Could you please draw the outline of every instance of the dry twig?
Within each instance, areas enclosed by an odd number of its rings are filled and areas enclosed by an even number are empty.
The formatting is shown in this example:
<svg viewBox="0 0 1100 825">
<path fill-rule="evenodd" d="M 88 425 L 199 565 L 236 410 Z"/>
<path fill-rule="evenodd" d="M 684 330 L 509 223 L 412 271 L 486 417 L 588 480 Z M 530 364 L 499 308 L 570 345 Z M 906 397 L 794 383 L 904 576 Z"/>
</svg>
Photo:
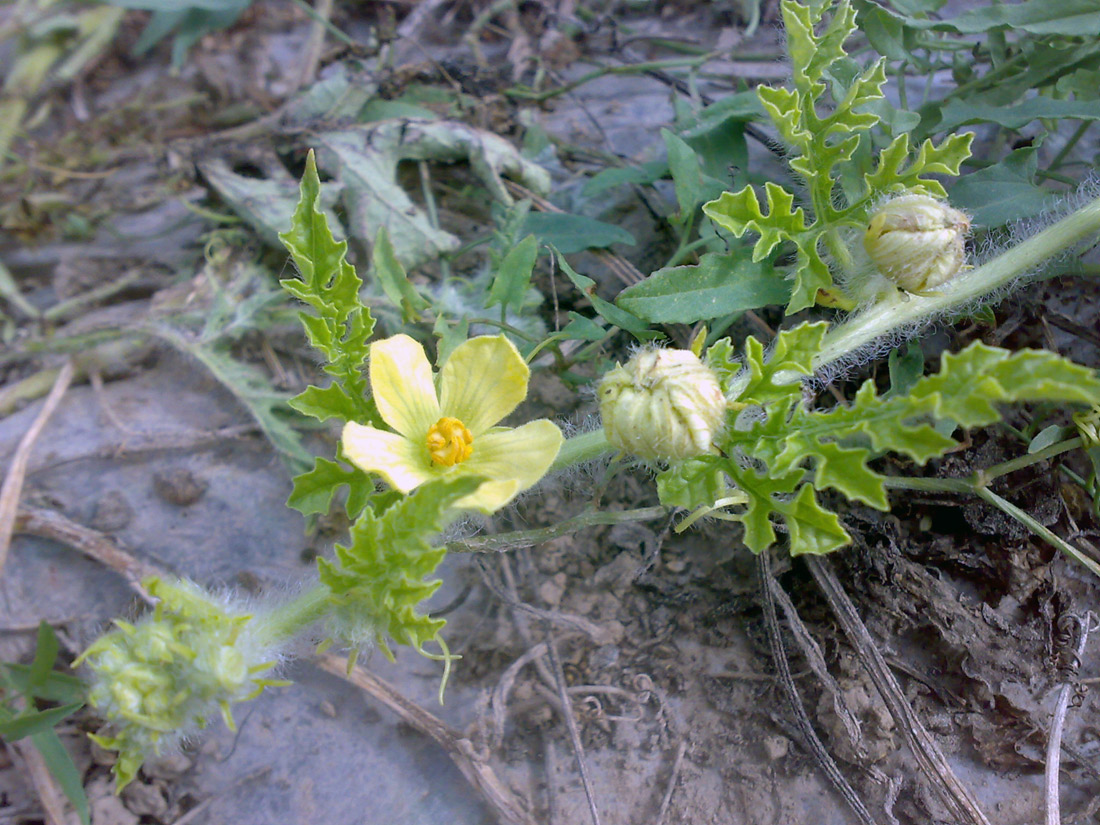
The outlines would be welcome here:
<svg viewBox="0 0 1100 825">
<path fill-rule="evenodd" d="M 1096 615 L 1090 612 L 1085 616 L 1069 615 L 1063 616 L 1060 629 L 1066 638 L 1063 654 L 1065 660 L 1060 668 L 1061 685 L 1055 710 L 1052 716 L 1046 756 L 1045 777 L 1045 825 L 1061 825 L 1059 791 L 1060 759 L 1063 728 L 1070 700 L 1075 690 L 1074 681 L 1090 632 L 1095 629 L 1092 624 L 1096 619 Z"/>
<path fill-rule="evenodd" d="M 905 737 L 922 771 L 940 792 L 941 797 L 958 821 L 975 825 L 990 825 L 970 790 L 958 779 L 947 760 L 906 699 L 903 692 L 828 562 L 818 557 L 806 556 L 805 561 L 872 681 L 881 695 L 897 725 Z"/>
<path fill-rule="evenodd" d="M 320 659 L 320 666 L 328 672 L 345 679 L 383 703 L 406 723 L 432 739 L 443 748 L 459 770 L 496 813 L 500 821 L 506 825 L 536 825 L 525 806 L 499 778 L 484 757 L 480 756 L 469 739 L 411 701 L 386 682 L 356 666 L 349 675 L 344 657 L 328 654 Z"/>
<path fill-rule="evenodd" d="M 23 771 L 29 776 L 44 813 L 44 819 L 47 825 L 69 825 L 70 821 L 67 812 L 64 796 L 48 768 L 42 755 L 28 738 L 20 741 L 7 743 L 8 750 L 22 763 Z"/>
<path fill-rule="evenodd" d="M 166 573 L 155 565 L 135 558 L 103 534 L 79 524 L 54 511 L 26 506 L 19 509 L 14 526 L 15 532 L 39 536 L 68 546 L 122 575 L 132 590 L 139 594 L 146 603 L 152 604 L 152 600 L 142 585 L 142 580 L 150 576 L 162 576 Z"/>
<path fill-rule="evenodd" d="M 18 507 L 30 454 L 36 441 L 70 385 L 74 374 L 73 364 L 70 360 L 60 371 L 46 400 L 35 419 L 19 443 L 11 460 L 3 483 L 0 487 L 0 572 L 2 572 L 7 556 L 14 529 Z"/>
<path fill-rule="evenodd" d="M 573 711 L 573 705 L 566 688 L 564 675 L 554 641 L 547 628 L 547 652 L 555 679 L 562 715 L 568 731 L 577 762 L 578 767 L 589 808 L 593 825 L 600 825 L 599 813 L 595 802 L 591 780 L 584 755 L 584 751 Z"/>
<path fill-rule="evenodd" d="M 784 690 L 800 731 L 815 760 L 839 794 L 843 797 L 863 825 L 875 825 L 875 821 L 858 795 L 847 781 L 821 741 L 813 727 L 794 684 L 783 643 L 775 607 L 775 591 L 779 586 L 771 574 L 769 553 L 765 550 L 757 555 L 757 569 L 768 636 L 774 663 L 778 672 L 778 679 Z"/>
</svg>

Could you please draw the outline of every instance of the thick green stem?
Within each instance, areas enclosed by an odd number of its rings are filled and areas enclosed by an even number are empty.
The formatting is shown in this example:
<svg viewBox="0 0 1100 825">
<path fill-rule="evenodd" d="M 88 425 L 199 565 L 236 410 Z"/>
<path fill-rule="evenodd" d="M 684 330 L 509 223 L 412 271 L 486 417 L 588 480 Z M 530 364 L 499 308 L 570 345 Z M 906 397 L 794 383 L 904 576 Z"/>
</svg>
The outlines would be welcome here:
<svg viewBox="0 0 1100 825">
<path fill-rule="evenodd" d="M 561 470 L 580 463 L 594 459 L 616 450 L 607 440 L 605 433 L 602 429 L 575 436 L 565 441 L 555 461 L 551 467 L 550 472 Z"/>
<path fill-rule="evenodd" d="M 265 643 L 273 645 L 294 637 L 326 614 L 331 606 L 329 589 L 322 584 L 317 584 L 292 601 L 273 611 L 258 624 L 258 631 Z"/>
<path fill-rule="evenodd" d="M 976 303 L 989 294 L 1005 288 L 1044 262 L 1100 230 L 1100 199 L 1097 199 L 1029 239 L 1015 246 L 979 267 L 960 275 L 940 288 L 937 294 L 924 296 L 910 294 L 899 291 L 884 297 L 872 306 L 831 330 L 813 363 L 816 370 L 843 360 L 868 344 L 910 326 L 921 324 L 935 317 L 957 312 Z"/>
</svg>

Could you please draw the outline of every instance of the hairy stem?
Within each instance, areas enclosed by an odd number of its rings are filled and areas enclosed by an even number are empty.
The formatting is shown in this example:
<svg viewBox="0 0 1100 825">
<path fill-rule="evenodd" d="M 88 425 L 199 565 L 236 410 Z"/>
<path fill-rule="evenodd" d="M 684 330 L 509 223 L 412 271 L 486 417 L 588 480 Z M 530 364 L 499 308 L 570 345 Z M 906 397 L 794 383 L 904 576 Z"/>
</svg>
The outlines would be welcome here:
<svg viewBox="0 0 1100 825">
<path fill-rule="evenodd" d="M 294 637 L 307 627 L 325 615 L 331 606 L 330 590 L 322 584 L 317 584 L 295 599 L 273 611 L 265 618 L 260 626 L 260 632 L 265 642 L 275 644 Z"/>
<path fill-rule="evenodd" d="M 917 326 L 939 316 L 960 311 L 998 290 L 1006 288 L 1044 262 L 1100 230 L 1100 199 L 1096 199 L 1072 214 L 978 267 L 962 274 L 941 288 L 937 294 L 922 296 L 897 291 L 884 297 L 865 310 L 857 313 L 830 331 L 821 350 L 813 361 L 816 370 L 843 360 L 870 343 L 907 327 Z"/>
<path fill-rule="evenodd" d="M 609 443 L 602 428 L 591 432 L 580 434 L 566 440 L 562 446 L 560 451 L 549 472 L 559 471 L 583 462 L 591 460 L 612 452 L 616 449 Z"/>
</svg>

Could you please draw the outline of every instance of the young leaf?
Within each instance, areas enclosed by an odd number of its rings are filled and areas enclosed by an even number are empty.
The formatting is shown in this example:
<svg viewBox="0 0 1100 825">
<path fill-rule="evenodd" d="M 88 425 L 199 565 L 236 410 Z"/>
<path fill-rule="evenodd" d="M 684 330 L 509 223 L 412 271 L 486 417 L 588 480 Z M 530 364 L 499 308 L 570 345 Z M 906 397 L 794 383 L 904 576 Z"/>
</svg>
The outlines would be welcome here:
<svg viewBox="0 0 1100 825">
<path fill-rule="evenodd" d="M 314 468 L 293 478 L 293 490 L 286 503 L 290 507 L 305 515 L 329 513 L 334 495 L 341 486 L 347 486 L 349 490 L 349 512 L 359 512 L 352 505 L 352 499 L 365 499 L 374 491 L 374 485 L 365 474 L 356 470 L 346 468 L 334 461 L 318 457 L 314 461 Z"/>
<path fill-rule="evenodd" d="M 500 264 L 491 286 L 486 306 L 501 305 L 503 310 L 511 308 L 517 312 L 521 312 L 530 283 L 532 272 L 538 256 L 538 242 L 534 235 L 528 235 L 517 245 L 509 251 Z"/>
<path fill-rule="evenodd" d="M 371 274 L 378 280 L 385 294 L 394 305 L 402 310 L 402 316 L 405 323 L 418 320 L 420 311 L 428 308 L 430 304 L 415 288 L 409 280 L 406 272 L 396 255 L 386 227 L 382 226 L 378 230 L 372 250 L 372 265 Z"/>
<path fill-rule="evenodd" d="M 562 253 L 570 254 L 592 248 L 606 248 L 617 243 L 635 245 L 636 241 L 631 233 L 619 226 L 580 215 L 544 212 L 533 212 L 527 215 L 523 230 L 524 234 L 535 234 L 541 244 L 554 247 Z"/>
<path fill-rule="evenodd" d="M 707 253 L 702 256 L 698 265 L 669 267 L 658 270 L 643 281 L 624 289 L 616 299 L 616 304 L 649 323 L 694 323 L 786 301 L 789 296 L 789 284 L 775 277 L 770 264 L 753 262 L 743 255 L 722 255 Z"/>
<path fill-rule="evenodd" d="M 679 210 L 679 219 L 681 223 L 688 220 L 702 200 L 703 182 L 699 159 L 693 149 L 682 139 L 667 129 L 661 129 L 661 135 L 666 147 L 670 172 L 672 176 Z"/>
<path fill-rule="evenodd" d="M 374 319 L 358 297 L 362 282 L 346 258 L 347 241 L 336 242 L 320 205 L 320 182 L 312 150 L 307 157 L 306 166 L 300 185 L 300 198 L 290 229 L 279 235 L 300 272 L 300 279 L 285 279 L 279 283 L 291 294 L 313 307 L 315 314 L 302 312 L 300 317 L 313 345 L 326 359 L 325 371 L 334 376 L 336 389 L 307 391 L 295 401 L 311 415 L 324 419 L 335 416 L 364 423 L 381 424 L 377 411 L 368 398 L 367 380 L 363 372 L 369 351 L 368 342 L 374 327 Z M 349 416 L 349 405 L 354 408 L 354 414 Z"/>
<path fill-rule="evenodd" d="M 608 302 L 596 294 L 596 282 L 579 274 L 571 267 L 558 250 L 555 250 L 557 263 L 573 283 L 591 302 L 596 312 L 610 323 L 633 334 L 638 339 L 644 341 L 660 337 L 659 333 L 650 330 L 645 322 L 633 314 Z"/>
<path fill-rule="evenodd" d="M 430 539 L 447 525 L 455 514 L 454 503 L 480 486 L 482 479 L 468 478 L 427 482 L 379 514 L 365 509 L 352 527 L 348 544 L 335 546 L 336 560 L 318 559 L 321 580 L 332 592 L 338 603 L 354 614 L 368 618 L 376 641 L 387 656 L 393 658 L 386 640 L 408 645 L 421 652 L 427 642 L 436 640 L 446 621 L 418 613 L 418 605 L 432 595 L 442 582 L 429 578 L 447 553 L 444 548 L 431 546 Z"/>
</svg>

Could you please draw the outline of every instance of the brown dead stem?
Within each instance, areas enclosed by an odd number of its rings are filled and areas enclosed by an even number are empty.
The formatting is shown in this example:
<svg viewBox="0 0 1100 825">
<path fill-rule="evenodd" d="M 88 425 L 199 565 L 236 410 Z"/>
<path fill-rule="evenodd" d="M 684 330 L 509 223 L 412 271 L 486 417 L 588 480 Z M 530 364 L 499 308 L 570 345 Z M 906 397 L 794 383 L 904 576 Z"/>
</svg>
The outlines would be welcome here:
<svg viewBox="0 0 1100 825">
<path fill-rule="evenodd" d="M 102 533 L 79 524 L 52 510 L 24 506 L 19 508 L 14 523 L 14 532 L 38 536 L 69 546 L 86 556 L 121 574 L 131 588 L 147 603 L 151 604 L 152 600 L 142 585 L 142 580 L 150 576 L 162 576 L 166 573 L 153 564 L 135 558 Z"/>
<path fill-rule="evenodd" d="M 805 561 L 867 672 L 886 704 L 895 722 L 907 741 L 921 770 L 939 792 L 942 799 L 960 823 L 975 825 L 990 825 L 972 793 L 959 779 L 907 700 L 901 688 L 829 564 L 826 560 L 813 556 L 805 556 Z"/>
<path fill-rule="evenodd" d="M 537 825 L 523 803 L 503 782 L 469 739 L 408 699 L 386 682 L 357 666 L 348 674 L 344 656 L 326 655 L 319 660 L 320 666 L 329 673 L 345 679 L 384 704 L 405 722 L 433 740 L 444 749 L 459 770 L 496 813 L 499 821 L 508 825 Z"/>
<path fill-rule="evenodd" d="M 14 530 L 19 501 L 31 452 L 36 441 L 70 385 L 74 374 L 73 364 L 70 360 L 60 371 L 42 408 L 19 443 L 12 458 L 2 485 L 0 485 L 0 574 L 3 570 Z"/>
</svg>

